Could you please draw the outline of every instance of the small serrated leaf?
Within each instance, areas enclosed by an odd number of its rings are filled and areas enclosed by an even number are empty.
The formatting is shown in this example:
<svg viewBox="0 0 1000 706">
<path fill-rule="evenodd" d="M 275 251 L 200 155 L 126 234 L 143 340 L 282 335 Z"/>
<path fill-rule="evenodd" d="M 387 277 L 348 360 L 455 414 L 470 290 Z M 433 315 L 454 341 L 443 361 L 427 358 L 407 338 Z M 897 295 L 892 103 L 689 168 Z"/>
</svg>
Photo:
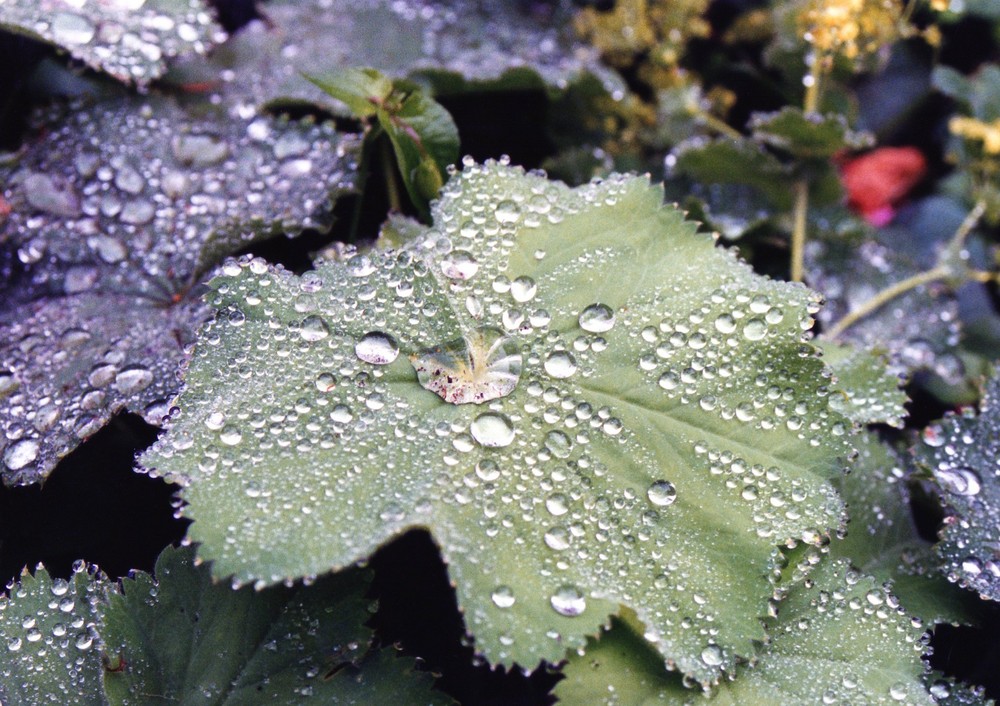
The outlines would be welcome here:
<svg viewBox="0 0 1000 706">
<path fill-rule="evenodd" d="M 869 134 L 851 131 L 845 118 L 837 114 L 806 114 L 800 108 L 786 107 L 773 113 L 758 113 L 751 117 L 750 127 L 755 139 L 786 152 L 799 159 L 828 160 L 839 151 L 846 149 L 856 149 L 871 146 L 873 139 Z"/>
<path fill-rule="evenodd" d="M 830 407 L 860 425 L 881 423 L 900 428 L 907 413 L 905 406 L 908 399 L 901 387 L 903 380 L 887 366 L 886 354 L 874 351 L 863 350 L 848 344 L 840 344 L 820 339 L 814 343 L 823 351 L 824 362 L 833 370 L 835 380 L 831 384 Z"/>
<path fill-rule="evenodd" d="M 789 210 L 793 202 L 792 172 L 772 154 L 750 139 L 735 140 L 728 138 L 709 140 L 702 138 L 693 138 L 678 145 L 668 159 L 672 173 L 686 176 L 706 184 L 740 184 L 759 190 L 777 210 Z"/>
<path fill-rule="evenodd" d="M 350 565 L 410 527 L 428 527 L 441 548 L 478 649 L 491 661 L 529 667 L 541 660 L 558 661 L 624 604 L 639 613 L 664 659 L 706 684 L 715 681 L 763 636 L 758 618 L 767 612 L 775 545 L 817 541 L 841 523 L 841 505 L 829 482 L 846 461 L 848 421 L 827 409 L 822 363 L 802 338 L 818 299 L 804 287 L 763 279 L 662 203 L 662 192 L 643 179 L 618 176 L 574 190 L 504 165 L 468 163 L 434 206 L 435 226 L 398 251 L 377 251 L 321 265 L 302 278 L 245 261 L 228 263 L 208 299 L 218 310 L 193 358 L 173 428 L 142 459 L 143 467 L 183 482 L 184 514 L 196 519 L 189 532 L 218 575 L 268 583 Z"/>
<path fill-rule="evenodd" d="M 223 30 L 215 21 L 210 5 L 202 0 L 149 0 L 137 2 L 97 2 L 83 3 L 66 0 L 7 0 L 0 4 L 0 28 L 34 37 L 55 45 L 93 68 L 104 71 L 119 80 L 144 85 L 164 74 L 167 59 L 184 54 L 203 54 L 225 38 Z"/>
<path fill-rule="evenodd" d="M 678 675 L 661 670 L 657 674 L 649 646 L 642 638 L 642 625 L 633 619 L 613 620 L 611 630 L 590 641 L 583 655 L 572 654 L 555 692 L 561 703 L 627 705 L 716 703 L 729 705 L 778 704 L 862 703 L 877 705 L 936 703 L 924 687 L 921 630 L 913 626 L 907 616 L 896 608 L 896 599 L 869 577 L 858 574 L 843 560 L 825 560 L 810 573 L 810 582 L 798 584 L 781 605 L 778 619 L 769 621 L 770 640 L 750 666 L 739 667 L 733 680 L 722 683 L 708 699 L 685 687 Z"/>
</svg>

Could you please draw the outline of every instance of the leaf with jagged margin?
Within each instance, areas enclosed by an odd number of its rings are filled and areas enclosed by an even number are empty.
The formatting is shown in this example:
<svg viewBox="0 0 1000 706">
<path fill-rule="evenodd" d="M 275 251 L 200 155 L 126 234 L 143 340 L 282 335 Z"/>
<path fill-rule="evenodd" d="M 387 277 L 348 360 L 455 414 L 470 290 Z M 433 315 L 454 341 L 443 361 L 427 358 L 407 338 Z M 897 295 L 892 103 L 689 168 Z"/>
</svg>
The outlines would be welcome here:
<svg viewBox="0 0 1000 706">
<path fill-rule="evenodd" d="M 945 676 L 938 672 L 932 670 L 925 673 L 924 680 L 929 692 L 934 697 L 937 706 L 995 706 L 995 700 L 986 698 L 983 687 L 972 686 L 957 682 L 953 679 Z"/>
<path fill-rule="evenodd" d="M 324 704 L 444 704 L 450 699 L 432 689 L 433 675 L 414 671 L 412 660 L 396 657 L 393 649 L 371 650 L 371 630 L 363 625 L 370 616 L 370 601 L 364 598 L 368 578 L 358 569 L 319 579 L 310 586 L 277 586 L 258 592 L 212 583 L 208 566 L 194 566 L 194 550 L 167 548 L 156 561 L 155 578 L 141 571 L 117 586 L 79 561 L 70 580 L 51 579 L 42 567 L 11 586 L 9 598 L 0 597 L 0 642 L 5 656 L 0 661 L 0 701 L 7 706 L 37 706 L 44 703 L 120 706 L 212 700 L 221 704 L 302 704 L 314 699 Z"/>
<path fill-rule="evenodd" d="M 396 657 L 392 648 L 370 654 L 371 630 L 363 625 L 370 616 L 370 601 L 363 596 L 369 580 L 363 571 L 355 569 L 320 578 L 307 586 L 277 586 L 258 592 L 249 587 L 239 590 L 213 583 L 208 566 L 194 566 L 194 549 L 167 549 L 156 562 L 155 578 L 143 572 L 123 581 L 121 590 L 111 593 L 103 610 L 101 636 L 107 661 L 112 667 L 103 678 L 109 704 L 142 706 L 154 698 L 172 703 L 185 703 L 207 699 L 224 704 L 299 704 L 314 701 L 326 704 L 415 704 L 448 703 L 446 696 L 432 691 L 433 675 L 412 671 L 413 661 Z"/>
<path fill-rule="evenodd" d="M 977 624 L 977 600 L 947 581 L 937 570 L 931 543 L 920 537 L 913 520 L 903 463 L 893 450 L 871 433 L 863 432 L 852 438 L 858 453 L 850 474 L 840 479 L 837 485 L 848 508 L 850 519 L 846 538 L 830 545 L 830 556 L 845 558 L 860 570 L 881 582 L 891 581 L 895 593 L 908 613 L 921 619 L 928 628 L 936 623 Z"/>
<path fill-rule="evenodd" d="M 948 579 L 977 592 L 983 599 L 1000 600 L 1000 526 L 996 520 L 1000 515 L 1000 478 L 997 471 L 997 459 L 1000 455 L 1000 415 L 996 407 L 1000 390 L 1000 378 L 993 378 L 987 384 L 978 415 L 950 415 L 926 428 L 922 436 L 922 442 L 913 450 L 917 463 L 930 472 L 945 514 L 939 534 L 940 541 L 934 547 L 940 567 Z"/>
<path fill-rule="evenodd" d="M 758 617 L 767 613 L 775 545 L 814 542 L 841 523 L 842 506 L 829 481 L 845 464 L 849 421 L 827 409 L 825 370 L 814 349 L 802 341 L 819 297 L 801 286 L 766 280 L 701 234 L 643 178 L 618 176 L 574 190 L 503 164 L 470 164 L 447 185 L 434 211 L 434 225 L 402 251 L 379 251 L 317 266 L 300 278 L 253 260 L 228 263 L 208 299 L 219 313 L 201 333 L 172 428 L 140 461 L 145 468 L 180 482 L 191 535 L 217 576 L 265 584 L 351 565 L 410 527 L 427 527 L 440 545 L 476 645 L 490 661 L 529 667 L 541 660 L 558 661 L 624 604 L 640 613 L 665 661 L 709 684 L 763 637 Z"/>
<path fill-rule="evenodd" d="M 10 212 L 0 226 L 0 240 L 28 266 L 23 291 L 6 299 L 0 315 L 0 476 L 7 485 L 41 481 L 61 458 L 121 409 L 130 409 L 159 426 L 171 397 L 179 391 L 179 368 L 185 348 L 209 312 L 199 299 L 198 282 L 219 259 L 257 240 L 310 227 L 328 227 L 334 200 L 353 188 L 358 139 L 337 134 L 331 125 L 289 121 L 260 115 L 236 121 L 204 105 L 182 106 L 166 97 L 118 97 L 87 107 L 46 115 L 37 124 L 38 136 L 14 163 L 0 167 L 0 181 Z"/>
<path fill-rule="evenodd" d="M 703 184 L 737 184 L 757 189 L 777 210 L 790 210 L 794 194 L 792 172 L 774 156 L 753 140 L 725 138 L 711 139 L 696 137 L 680 143 L 666 159 L 670 174 L 686 176 Z"/>
<path fill-rule="evenodd" d="M 838 114 L 807 114 L 798 108 L 787 106 L 778 111 L 769 113 L 755 113 L 749 123 L 754 139 L 804 160 L 828 160 L 839 151 L 846 149 L 856 149 L 872 146 L 872 136 L 867 133 L 860 133 L 850 130 L 845 117 Z"/>
<path fill-rule="evenodd" d="M 795 586 L 780 607 L 778 618 L 767 621 L 771 642 L 761 648 L 753 663 L 737 668 L 734 679 L 720 684 L 710 698 L 686 688 L 678 676 L 656 668 L 655 655 L 642 637 L 643 625 L 630 616 L 613 619 L 611 630 L 590 641 L 583 655 L 573 654 L 563 671 L 566 678 L 554 688 L 561 705 L 598 704 L 633 706 L 656 704 L 717 704 L 747 706 L 810 706 L 827 703 L 862 703 L 876 705 L 935 703 L 923 686 L 922 632 L 897 606 L 897 599 L 873 579 L 855 572 L 846 561 L 829 559 L 812 570 L 809 581 Z"/>
<path fill-rule="evenodd" d="M 934 245 L 943 242 L 951 233 L 951 213 L 945 217 L 939 210 L 938 217 L 942 227 L 941 240 L 916 231 L 908 225 L 875 229 L 859 222 L 854 222 L 854 229 L 844 232 L 824 232 L 810 242 L 805 255 L 808 282 L 826 295 L 826 304 L 817 317 L 826 330 L 885 289 L 911 276 L 931 268 L 935 264 Z M 953 379 L 956 360 L 953 350 L 958 341 L 959 321 L 957 302 L 951 290 L 943 283 L 928 283 L 903 293 L 856 322 L 837 336 L 836 340 L 863 350 L 883 350 L 889 353 L 892 372 L 904 373 L 929 369 L 947 380 Z M 921 209 L 932 219 L 936 210 L 929 206 Z M 850 227 L 850 220 L 844 220 L 845 227 Z"/>
<path fill-rule="evenodd" d="M 105 72 L 121 81 L 144 85 L 163 75 L 168 59 L 185 54 L 203 54 L 225 38 L 224 30 L 216 23 L 211 6 L 202 0 L 129 0 L 125 2 L 72 2 L 68 0 L 6 0 L 0 4 L 0 29 L 25 35 L 53 44 L 93 68 Z"/>
<path fill-rule="evenodd" d="M 0 702 L 6 706 L 38 706 L 42 704 L 55 704 L 71 706 L 104 706 L 100 682 L 104 671 L 97 631 L 100 616 L 98 604 L 103 598 L 106 581 L 100 574 L 91 575 L 83 562 L 78 562 L 70 579 L 52 578 L 40 565 L 33 574 L 25 570 L 18 581 L 8 586 L 9 596 L 0 595 Z"/>
<path fill-rule="evenodd" d="M 888 367 L 885 354 L 878 351 L 864 350 L 848 345 L 820 339 L 814 342 L 823 352 L 824 361 L 833 370 L 834 380 L 831 384 L 830 407 L 860 425 L 881 423 L 902 429 L 904 418 L 908 415 L 905 406 L 908 399 L 906 393 L 900 388 L 905 379 Z"/>
<path fill-rule="evenodd" d="M 178 65 L 169 78 L 176 82 L 210 87 L 234 105 L 260 105 L 274 101 L 305 101 L 341 113 L 343 106 L 308 81 L 304 76 L 319 76 L 349 66 L 371 67 L 394 79 L 411 78 L 431 87 L 434 94 L 501 88 L 549 87 L 558 91 L 588 75 L 597 75 L 609 95 L 627 90 L 621 78 L 600 63 L 597 50 L 580 43 L 566 20 L 566 11 L 556 7 L 548 20 L 511 3 L 496 4 L 487 10 L 472 0 L 275 0 L 260 7 L 268 22 L 252 21 L 215 52 L 209 61 L 195 59 Z"/>
</svg>

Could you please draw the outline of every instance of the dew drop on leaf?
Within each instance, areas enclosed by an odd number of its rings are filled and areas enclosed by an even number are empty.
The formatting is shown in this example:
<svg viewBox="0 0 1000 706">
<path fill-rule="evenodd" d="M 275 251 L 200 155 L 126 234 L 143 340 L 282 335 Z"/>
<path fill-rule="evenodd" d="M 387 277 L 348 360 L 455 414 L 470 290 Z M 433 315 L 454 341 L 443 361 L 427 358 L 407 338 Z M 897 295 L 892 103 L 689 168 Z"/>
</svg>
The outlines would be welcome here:
<svg viewBox="0 0 1000 706">
<path fill-rule="evenodd" d="M 479 264 L 472 254 L 464 250 L 454 250 L 442 260 L 441 265 L 442 272 L 449 278 L 463 280 L 467 280 L 473 277 L 479 271 Z"/>
<path fill-rule="evenodd" d="M 481 327 L 456 340 L 426 349 L 410 358 L 421 386 L 436 394 L 450 404 L 482 403 L 508 395 L 515 389 L 520 378 L 522 363 L 522 357 L 514 341 L 499 330 L 491 327 Z"/>
<path fill-rule="evenodd" d="M 19 470 L 24 468 L 33 462 L 37 457 L 39 449 L 39 443 L 32 439 L 23 439 L 9 446 L 4 453 L 3 458 L 5 465 L 12 470 Z"/>
<path fill-rule="evenodd" d="M 717 666 L 723 664 L 723 654 L 721 649 L 716 645 L 710 645 L 701 651 L 701 657 L 702 661 L 711 666 Z"/>
<path fill-rule="evenodd" d="M 502 585 L 496 588 L 492 593 L 491 598 L 494 604 L 500 608 L 508 608 L 515 604 L 516 599 L 512 589 L 508 586 Z"/>
<path fill-rule="evenodd" d="M 603 333 L 609 331 L 614 325 L 615 321 L 615 317 L 614 313 L 610 307 L 604 304 L 598 303 L 594 303 L 583 309 L 578 318 L 579 326 L 585 331 L 592 333 Z"/>
<path fill-rule="evenodd" d="M 487 447 L 506 447 L 514 440 L 514 428 L 509 418 L 499 413 L 487 412 L 476 417 L 470 425 L 471 436 L 482 446 Z"/>
<path fill-rule="evenodd" d="M 554 610 L 561 615 L 568 617 L 574 617 L 578 616 L 584 612 L 586 608 L 586 599 L 577 587 L 570 584 L 565 584 L 558 589 L 550 598 L 550 603 Z"/>
<path fill-rule="evenodd" d="M 573 356 L 567 351 L 554 351 L 547 356 L 544 363 L 544 368 L 547 373 L 555 378 L 562 379 L 570 377 L 577 371 L 577 363 Z"/>
<path fill-rule="evenodd" d="M 935 475 L 940 484 L 948 491 L 956 495 L 970 496 L 977 495 L 981 489 L 981 480 L 978 474 L 972 469 L 963 467 L 953 467 L 936 470 Z"/>
<path fill-rule="evenodd" d="M 395 339 L 389 334 L 378 331 L 373 331 L 365 334 L 355 345 L 355 353 L 360 360 L 375 365 L 387 365 L 395 361 L 399 353 L 399 347 Z"/>
<path fill-rule="evenodd" d="M 647 489 L 647 496 L 651 503 L 658 506 L 667 506 L 672 504 L 676 499 L 677 495 L 675 487 L 670 481 L 664 480 L 657 480 Z"/>
<path fill-rule="evenodd" d="M 323 318 L 317 315 L 311 315 L 304 318 L 299 326 L 299 333 L 302 339 L 306 341 L 313 342 L 321 340 L 325 338 L 330 334 L 329 329 Z"/>
</svg>

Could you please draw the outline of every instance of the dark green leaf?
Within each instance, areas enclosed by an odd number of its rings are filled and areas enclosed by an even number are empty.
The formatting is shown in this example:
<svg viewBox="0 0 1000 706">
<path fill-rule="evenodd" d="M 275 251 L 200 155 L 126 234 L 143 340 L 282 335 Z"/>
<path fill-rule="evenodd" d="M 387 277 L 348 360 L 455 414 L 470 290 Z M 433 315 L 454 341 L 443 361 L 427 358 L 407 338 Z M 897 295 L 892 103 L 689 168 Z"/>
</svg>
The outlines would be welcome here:
<svg viewBox="0 0 1000 706">
<path fill-rule="evenodd" d="M 768 145 L 782 150 L 799 159 L 829 160 L 834 154 L 845 149 L 855 149 L 872 145 L 871 135 L 856 133 L 849 129 L 846 119 L 838 114 L 805 114 L 800 108 L 786 107 L 777 112 L 754 114 L 750 124 L 754 138 Z"/>
<path fill-rule="evenodd" d="M 758 190 L 767 198 L 773 208 L 785 211 L 791 208 L 794 198 L 791 172 L 777 158 L 750 139 L 736 140 L 728 138 L 710 140 L 695 138 L 679 144 L 668 158 L 668 166 L 673 174 L 684 175 L 704 184 L 742 184 Z"/>
</svg>

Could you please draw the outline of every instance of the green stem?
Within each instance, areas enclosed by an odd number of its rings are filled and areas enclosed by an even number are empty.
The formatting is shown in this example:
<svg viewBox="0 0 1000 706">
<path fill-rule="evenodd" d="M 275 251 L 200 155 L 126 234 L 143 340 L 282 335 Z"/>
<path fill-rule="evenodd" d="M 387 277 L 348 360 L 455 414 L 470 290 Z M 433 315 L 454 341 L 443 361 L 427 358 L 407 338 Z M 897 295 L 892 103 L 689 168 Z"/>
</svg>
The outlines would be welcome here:
<svg viewBox="0 0 1000 706">
<path fill-rule="evenodd" d="M 793 228 L 791 242 L 791 279 L 795 282 L 802 282 L 804 273 L 804 250 L 805 246 L 809 190 L 808 180 L 802 178 L 795 183 L 795 199 L 793 215 Z"/>
<path fill-rule="evenodd" d="M 381 153 L 382 165 L 385 172 L 386 183 L 390 209 L 396 212 L 402 212 L 403 204 L 396 176 L 396 166 L 393 159 L 388 141 L 383 140 L 381 144 Z"/>
<path fill-rule="evenodd" d="M 736 140 L 743 139 L 743 134 L 722 120 L 706 111 L 697 108 L 694 112 L 694 117 L 716 132 L 726 137 Z"/>
<path fill-rule="evenodd" d="M 893 299 L 917 287 L 949 276 L 953 272 L 946 266 L 940 265 L 931 269 L 917 274 L 903 280 L 881 291 L 856 309 L 847 314 L 830 329 L 827 335 L 832 339 L 836 338 L 845 330 L 861 319 L 872 313 Z"/>
<path fill-rule="evenodd" d="M 364 196 L 366 192 L 366 183 L 369 175 L 370 153 L 373 147 L 374 140 L 370 131 L 363 140 L 357 175 L 355 182 L 360 190 L 353 210 L 349 232 L 349 242 L 357 242 L 358 231 L 360 226 L 360 220 L 364 204 Z"/>
</svg>

